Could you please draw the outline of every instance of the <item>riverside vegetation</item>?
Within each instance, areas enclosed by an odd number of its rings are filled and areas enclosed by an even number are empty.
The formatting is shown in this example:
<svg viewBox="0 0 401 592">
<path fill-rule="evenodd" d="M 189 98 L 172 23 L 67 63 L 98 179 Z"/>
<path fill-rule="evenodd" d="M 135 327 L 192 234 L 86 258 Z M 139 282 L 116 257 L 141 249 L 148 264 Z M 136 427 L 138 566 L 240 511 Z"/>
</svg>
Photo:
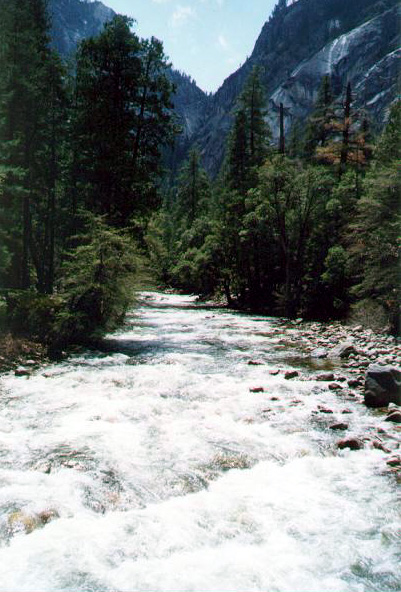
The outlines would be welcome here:
<svg viewBox="0 0 401 592">
<path fill-rule="evenodd" d="M 252 71 L 235 108 L 225 159 L 217 179 L 210 180 L 203 169 L 201 154 L 194 147 L 175 179 L 163 166 L 167 151 L 179 131 L 173 113 L 174 88 L 167 74 L 168 63 L 159 40 L 140 40 L 132 30 L 133 20 L 117 15 L 98 36 L 81 42 L 72 63 L 65 64 L 49 46 L 49 23 L 45 0 L 0 1 L 0 246 L 1 324 L 3 333 L 37 341 L 54 354 L 72 344 L 88 344 L 119 325 L 124 316 L 144 265 L 151 270 L 158 285 L 207 296 L 224 296 L 229 305 L 295 318 L 327 320 L 348 318 L 394 335 L 400 335 L 400 156 L 401 102 L 393 104 L 386 127 L 380 134 L 362 111 L 353 109 L 353 91 L 348 84 L 341 102 L 333 101 L 329 77 L 324 77 L 313 113 L 306 122 L 297 122 L 286 139 L 282 117 L 279 146 L 274 146 L 266 122 L 265 100 L 257 67 Z"/>
</svg>

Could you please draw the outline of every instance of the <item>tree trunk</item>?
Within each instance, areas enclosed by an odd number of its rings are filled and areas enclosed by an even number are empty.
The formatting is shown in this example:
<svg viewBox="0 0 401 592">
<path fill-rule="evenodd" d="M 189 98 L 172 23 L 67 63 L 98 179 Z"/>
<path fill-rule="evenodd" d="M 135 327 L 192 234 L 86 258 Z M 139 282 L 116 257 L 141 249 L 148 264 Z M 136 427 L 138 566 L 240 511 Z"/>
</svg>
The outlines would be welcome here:
<svg viewBox="0 0 401 592">
<path fill-rule="evenodd" d="M 279 153 L 283 155 L 285 154 L 285 140 L 284 119 L 284 110 L 283 103 L 280 103 L 280 110 L 279 114 L 280 126 L 280 130 L 279 149 Z"/>
</svg>

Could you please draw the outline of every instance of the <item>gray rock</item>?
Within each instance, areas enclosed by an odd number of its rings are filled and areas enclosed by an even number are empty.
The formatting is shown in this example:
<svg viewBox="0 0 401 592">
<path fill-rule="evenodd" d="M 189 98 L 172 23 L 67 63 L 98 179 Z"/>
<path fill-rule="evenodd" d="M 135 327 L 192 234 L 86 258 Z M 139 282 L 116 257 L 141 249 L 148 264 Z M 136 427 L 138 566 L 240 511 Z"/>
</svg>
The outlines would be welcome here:
<svg viewBox="0 0 401 592">
<path fill-rule="evenodd" d="M 30 376 L 30 370 L 22 366 L 19 366 L 15 371 L 14 373 L 16 377 Z"/>
<path fill-rule="evenodd" d="M 331 358 L 346 358 L 352 353 L 356 355 L 357 351 L 353 343 L 349 341 L 340 343 L 336 346 L 329 352 L 328 357 Z"/>
<path fill-rule="evenodd" d="M 372 364 L 367 368 L 365 379 L 365 388 L 364 401 L 367 406 L 375 408 L 388 406 L 390 403 L 401 404 L 401 369 L 393 366 L 380 366 L 376 364 Z"/>
<path fill-rule="evenodd" d="M 310 356 L 310 357 L 314 358 L 321 359 L 327 358 L 328 354 L 328 350 L 324 348 L 320 347 L 322 348 L 317 348 L 311 351 Z"/>
</svg>

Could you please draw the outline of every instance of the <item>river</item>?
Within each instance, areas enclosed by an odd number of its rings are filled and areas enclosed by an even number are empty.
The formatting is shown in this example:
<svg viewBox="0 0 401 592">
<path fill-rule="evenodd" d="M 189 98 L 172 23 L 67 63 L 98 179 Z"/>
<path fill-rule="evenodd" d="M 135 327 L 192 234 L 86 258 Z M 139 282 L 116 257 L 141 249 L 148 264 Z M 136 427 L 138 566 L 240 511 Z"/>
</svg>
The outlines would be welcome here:
<svg viewBox="0 0 401 592">
<path fill-rule="evenodd" d="M 301 353 L 278 344 L 284 321 L 197 306 L 193 297 L 144 293 L 138 307 L 112 341 L 122 347 L 113 353 L 88 352 L 36 371 L 28 379 L 7 374 L 0 379 L 0 591 L 44 591 L 95 592 L 117 591 L 274 592 L 384 592 L 401 590 L 401 501 L 399 488 L 391 477 L 384 475 L 383 452 L 370 447 L 357 451 L 337 450 L 338 435 L 328 426 L 347 417 L 351 433 L 366 433 L 381 419 L 358 402 L 342 398 L 308 376 L 308 366 L 303 366 L 301 377 L 291 380 L 270 373 L 273 368 L 292 368 Z M 319 405 L 334 410 L 334 414 L 316 413 Z M 252 393 L 249 389 L 261 386 L 265 392 Z M 263 365 L 248 365 L 257 358 Z"/>
</svg>

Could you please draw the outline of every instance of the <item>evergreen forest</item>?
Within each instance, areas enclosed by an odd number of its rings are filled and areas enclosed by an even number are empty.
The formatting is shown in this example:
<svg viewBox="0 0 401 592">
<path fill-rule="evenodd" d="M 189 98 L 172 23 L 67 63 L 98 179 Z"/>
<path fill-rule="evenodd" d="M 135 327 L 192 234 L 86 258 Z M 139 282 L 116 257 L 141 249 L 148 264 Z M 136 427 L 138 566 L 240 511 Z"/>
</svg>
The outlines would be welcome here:
<svg viewBox="0 0 401 592">
<path fill-rule="evenodd" d="M 129 18 L 117 15 L 98 36 L 81 42 L 74 57 L 65 63 L 51 47 L 46 0 L 0 0 L 0 316 L 1 330 L 35 339 L 56 353 L 71 344 L 88 344 L 120 325 L 144 276 L 152 285 L 224 300 L 231 307 L 290 317 L 325 320 L 346 319 L 400 335 L 401 283 L 400 278 L 401 228 L 401 102 L 393 103 L 385 128 L 379 131 L 363 110 L 354 108 L 353 88 L 348 83 L 340 99 L 334 100 L 329 77 L 324 77 L 309 120 L 296 122 L 286 135 L 283 107 L 279 119 L 280 138 L 276 142 L 266 123 L 266 103 L 258 67 L 252 70 L 236 105 L 223 163 L 217 178 L 210 179 L 202 165 L 202 154 L 194 145 L 176 176 L 168 170 L 169 154 L 180 131 L 173 109 L 174 89 L 162 43 L 155 38 L 139 39 Z"/>
</svg>

